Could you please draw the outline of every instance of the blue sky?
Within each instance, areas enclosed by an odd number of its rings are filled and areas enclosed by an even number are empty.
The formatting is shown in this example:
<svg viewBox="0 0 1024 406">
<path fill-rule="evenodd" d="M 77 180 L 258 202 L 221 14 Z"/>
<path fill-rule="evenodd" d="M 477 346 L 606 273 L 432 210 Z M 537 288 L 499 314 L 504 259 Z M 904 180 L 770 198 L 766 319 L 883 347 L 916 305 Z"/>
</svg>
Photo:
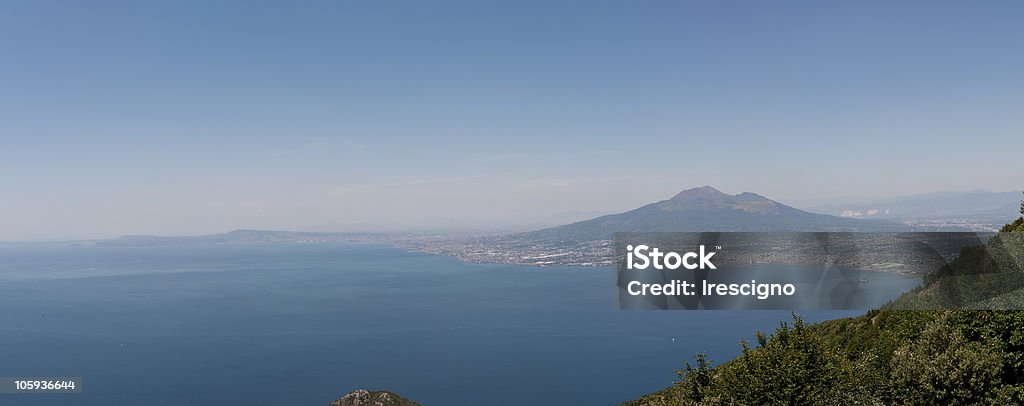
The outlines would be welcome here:
<svg viewBox="0 0 1024 406">
<path fill-rule="evenodd" d="M 731 193 L 753 191 L 784 201 L 846 197 L 879 197 L 945 190 L 1020 190 L 1024 97 L 1024 4 L 1017 2 L 629 2 L 625 1 L 529 2 L 338 1 L 324 2 L 22 2 L 0 2 L 0 239 L 84 238 L 136 233 L 189 234 L 248 228 L 324 229 L 522 227 L 600 212 L 618 211 L 668 197 L 680 189 L 709 184 Z"/>
</svg>

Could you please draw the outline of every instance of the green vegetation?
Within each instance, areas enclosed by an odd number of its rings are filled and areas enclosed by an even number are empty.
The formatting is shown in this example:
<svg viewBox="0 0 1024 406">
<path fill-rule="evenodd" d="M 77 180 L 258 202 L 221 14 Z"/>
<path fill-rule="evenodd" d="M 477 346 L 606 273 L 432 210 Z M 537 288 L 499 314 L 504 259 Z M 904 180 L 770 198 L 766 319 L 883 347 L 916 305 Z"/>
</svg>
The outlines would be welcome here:
<svg viewBox="0 0 1024 406">
<path fill-rule="evenodd" d="M 859 317 L 829 321 L 808 326 L 795 314 L 791 323 L 782 323 L 770 336 L 758 332 L 756 347 L 741 341 L 742 355 L 716 367 L 700 353 L 693 364 L 686 363 L 675 385 L 624 405 L 889 405 L 961 405 L 1024 404 L 1024 311 L 968 309 L 1021 309 L 1024 302 L 1024 263 L 1024 216 L 1003 228 L 1003 233 L 990 239 L 985 246 L 965 248 L 958 257 L 926 279 L 924 285 L 882 308 Z M 900 310 L 941 308 L 957 310 Z"/>
</svg>

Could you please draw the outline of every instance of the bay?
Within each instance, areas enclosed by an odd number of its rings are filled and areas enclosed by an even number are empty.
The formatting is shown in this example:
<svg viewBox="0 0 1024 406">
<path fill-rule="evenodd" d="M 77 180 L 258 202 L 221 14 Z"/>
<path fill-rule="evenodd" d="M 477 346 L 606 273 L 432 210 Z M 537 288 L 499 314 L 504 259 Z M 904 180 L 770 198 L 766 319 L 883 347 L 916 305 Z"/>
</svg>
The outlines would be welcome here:
<svg viewBox="0 0 1024 406">
<path fill-rule="evenodd" d="M 525 404 L 602 405 L 628 400 L 669 385 L 684 362 L 700 351 L 718 363 L 738 355 L 740 339 L 752 340 L 756 330 L 770 330 L 792 317 L 788 311 L 621 311 L 616 308 L 614 271 L 605 268 L 523 266 L 463 263 L 457 259 L 376 245 L 296 244 L 153 247 L 137 248 L 39 244 L 0 246 L 0 376 L 83 376 L 83 394 L 0 395 L 4 405 L 225 405 L 323 405 L 357 388 L 390 390 L 428 405 L 521 405 Z M 800 313 L 809 322 L 856 315 L 861 311 L 817 311 Z"/>
</svg>

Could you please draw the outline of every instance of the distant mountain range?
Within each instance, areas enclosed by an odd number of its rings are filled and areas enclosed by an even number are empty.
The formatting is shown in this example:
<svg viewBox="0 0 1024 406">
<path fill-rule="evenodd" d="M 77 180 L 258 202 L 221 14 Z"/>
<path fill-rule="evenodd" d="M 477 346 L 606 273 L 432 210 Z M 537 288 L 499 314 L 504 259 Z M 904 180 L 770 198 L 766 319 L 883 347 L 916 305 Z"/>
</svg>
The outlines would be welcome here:
<svg viewBox="0 0 1024 406">
<path fill-rule="evenodd" d="M 671 198 L 646 205 L 637 209 L 544 229 L 504 236 L 499 239 L 517 249 L 538 242 L 544 245 L 561 241 L 587 241 L 610 240 L 614 232 L 666 232 L 723 231 L 766 232 L 806 231 L 858 231 L 869 232 L 904 231 L 991 231 L 989 224 L 1000 224 L 1017 216 L 1021 197 L 1018 192 L 945 192 L 896 198 L 865 203 L 820 205 L 804 211 L 751 192 L 729 195 L 709 186 L 683 190 Z M 391 243 L 444 253 L 463 250 L 437 247 L 439 241 L 479 239 L 473 236 L 406 234 L 304 232 L 248 230 L 237 230 L 226 233 L 196 236 L 167 236 L 135 235 L 99 242 L 95 245 L 116 246 L 139 246 L 327 242 L 362 242 Z"/>
<path fill-rule="evenodd" d="M 1024 196 L 1019 192 L 994 192 L 983 190 L 976 190 L 967 192 L 941 192 L 900 197 L 866 202 L 829 204 L 806 207 L 808 211 L 844 217 L 899 220 L 944 218 L 951 219 L 972 219 L 982 221 L 995 221 L 1000 224 L 1019 215 L 1020 200 Z"/>
<path fill-rule="evenodd" d="M 682 191 L 669 199 L 649 204 L 627 212 L 603 216 L 588 220 L 521 234 L 522 238 L 547 240 L 558 239 L 591 240 L 610 239 L 614 232 L 756 231 L 908 231 L 908 226 L 899 223 L 882 220 L 868 220 L 813 213 L 794 208 L 757 194 L 748 192 L 730 196 L 708 185 Z"/>
<path fill-rule="evenodd" d="M 381 235 L 368 233 L 332 233 L 256 230 L 236 230 L 225 233 L 193 236 L 164 236 L 142 235 L 129 235 L 110 240 L 95 242 L 96 246 L 132 246 L 136 247 L 149 246 L 188 245 L 254 244 L 277 243 L 317 243 L 340 242 L 373 242 L 382 240 Z"/>
</svg>

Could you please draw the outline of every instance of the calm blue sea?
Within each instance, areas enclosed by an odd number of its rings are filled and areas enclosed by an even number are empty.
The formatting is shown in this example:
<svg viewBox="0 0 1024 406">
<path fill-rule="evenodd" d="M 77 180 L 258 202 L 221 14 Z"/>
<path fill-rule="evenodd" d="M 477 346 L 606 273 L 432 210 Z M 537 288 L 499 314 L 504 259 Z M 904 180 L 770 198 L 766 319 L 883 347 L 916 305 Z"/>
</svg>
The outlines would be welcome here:
<svg viewBox="0 0 1024 406">
<path fill-rule="evenodd" d="M 614 273 L 609 269 L 465 264 L 452 258 L 369 245 L 285 245 L 126 248 L 25 244 L 0 246 L 0 376 L 82 376 L 85 394 L 0 395 L 1 405 L 323 405 L 356 388 L 387 389 L 428 405 L 521 405 L 525 404 L 602 405 L 623 401 L 670 385 L 678 368 L 696 352 L 706 352 L 713 361 L 725 361 L 739 353 L 739 339 L 752 339 L 756 330 L 769 330 L 791 317 L 787 311 L 618 311 L 615 305 Z M 819 311 L 802 313 L 810 321 L 858 315 L 857 311 Z"/>
</svg>

